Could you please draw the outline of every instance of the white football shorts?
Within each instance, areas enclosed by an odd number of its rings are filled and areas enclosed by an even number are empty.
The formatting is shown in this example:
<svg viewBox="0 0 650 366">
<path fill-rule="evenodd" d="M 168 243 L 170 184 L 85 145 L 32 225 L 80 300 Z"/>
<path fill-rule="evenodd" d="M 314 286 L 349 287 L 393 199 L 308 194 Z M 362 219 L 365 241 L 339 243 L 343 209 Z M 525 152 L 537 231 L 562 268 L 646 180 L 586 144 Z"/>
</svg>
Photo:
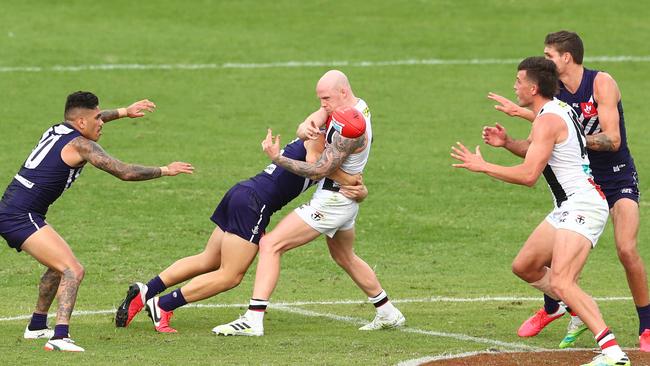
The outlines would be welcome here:
<svg viewBox="0 0 650 366">
<path fill-rule="evenodd" d="M 313 198 L 308 204 L 304 204 L 295 209 L 295 212 L 310 226 L 322 234 L 324 234 L 331 238 L 340 230 L 345 231 L 353 228 L 355 224 L 355 220 L 358 213 L 359 206 L 357 202 L 346 199 L 336 199 L 336 196 L 341 194 L 337 194 L 324 199 L 320 198 Z"/>
<path fill-rule="evenodd" d="M 608 203 L 605 199 L 596 189 L 583 193 L 577 193 L 572 195 L 559 207 L 554 209 L 545 219 L 556 229 L 564 229 L 576 232 L 586 237 L 591 243 L 593 248 L 596 244 L 606 225 L 609 213 Z"/>
</svg>

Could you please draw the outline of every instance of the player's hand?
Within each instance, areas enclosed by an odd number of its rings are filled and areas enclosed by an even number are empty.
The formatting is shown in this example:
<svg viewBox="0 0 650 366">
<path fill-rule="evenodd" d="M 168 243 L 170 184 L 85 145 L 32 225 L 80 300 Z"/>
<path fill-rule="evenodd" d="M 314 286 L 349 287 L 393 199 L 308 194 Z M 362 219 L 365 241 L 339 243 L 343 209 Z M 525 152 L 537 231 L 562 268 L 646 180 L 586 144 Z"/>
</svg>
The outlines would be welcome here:
<svg viewBox="0 0 650 366">
<path fill-rule="evenodd" d="M 460 168 L 464 168 L 474 172 L 483 172 L 486 163 L 482 157 L 479 146 L 476 146 L 476 150 L 475 153 L 470 152 L 461 142 L 457 142 L 457 147 L 452 145 L 451 150 L 452 148 L 451 156 L 456 159 L 462 162 L 461 164 L 452 164 L 453 167 Z"/>
<path fill-rule="evenodd" d="M 127 116 L 131 118 L 136 118 L 141 117 L 145 115 L 144 111 L 151 112 L 155 110 L 156 106 L 154 103 L 146 99 L 135 102 L 126 108 Z"/>
<path fill-rule="evenodd" d="M 494 106 L 495 109 L 504 113 L 510 116 L 520 116 L 520 106 L 506 98 L 500 95 L 490 92 L 489 91 L 488 98 L 500 104 Z"/>
<path fill-rule="evenodd" d="M 496 122 L 494 127 L 488 126 L 483 126 L 482 137 L 483 141 L 487 144 L 491 146 L 497 147 L 501 147 L 505 146 L 507 139 L 507 132 L 505 128 Z"/>
<path fill-rule="evenodd" d="M 322 133 L 321 134 L 320 128 L 318 128 L 313 120 L 310 120 L 305 130 L 305 135 L 306 135 L 308 139 L 315 140 L 319 138 Z"/>
<path fill-rule="evenodd" d="M 171 176 L 175 176 L 182 173 L 187 174 L 193 174 L 194 170 L 194 168 L 190 163 L 180 162 L 172 162 L 166 166 L 167 170 L 165 172 L 163 169 L 163 175 Z"/>
<path fill-rule="evenodd" d="M 272 135 L 272 130 L 268 128 L 266 138 L 262 141 L 261 145 L 263 150 L 266 154 L 272 161 L 276 161 L 276 160 L 280 155 L 280 135 L 276 135 L 275 140 Z"/>
<path fill-rule="evenodd" d="M 362 184 L 352 186 L 346 185 L 340 186 L 339 193 L 350 199 L 354 200 L 358 202 L 362 202 L 368 195 L 368 191 L 366 186 Z"/>
</svg>

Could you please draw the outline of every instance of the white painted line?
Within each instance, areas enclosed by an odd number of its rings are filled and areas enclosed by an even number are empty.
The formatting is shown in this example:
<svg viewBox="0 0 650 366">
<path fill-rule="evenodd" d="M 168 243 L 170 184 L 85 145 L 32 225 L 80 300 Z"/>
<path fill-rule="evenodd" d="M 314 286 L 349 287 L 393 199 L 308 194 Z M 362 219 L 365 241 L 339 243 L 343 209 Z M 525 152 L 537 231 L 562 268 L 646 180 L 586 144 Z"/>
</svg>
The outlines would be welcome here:
<svg viewBox="0 0 650 366">
<path fill-rule="evenodd" d="M 427 66 L 438 65 L 483 65 L 506 64 L 518 64 L 522 59 L 513 59 L 490 58 L 482 59 L 478 58 L 470 59 L 414 59 L 371 61 L 347 61 L 343 60 L 337 61 L 295 61 L 260 63 L 207 63 L 187 64 L 183 63 L 177 64 L 141 64 L 137 63 L 125 64 L 66 65 L 40 66 L 0 66 L 0 73 L 35 72 L 71 72 L 94 71 L 135 70 L 183 70 L 230 69 L 252 69 L 285 68 L 334 67 L 374 67 L 423 65 Z M 639 55 L 641 56 L 621 55 L 623 56 L 595 56 L 583 58 L 587 62 L 619 63 L 624 62 L 650 62 L 650 56 Z"/>
<path fill-rule="evenodd" d="M 421 358 L 408 360 L 400 362 L 395 366 L 415 366 L 420 365 L 423 363 L 442 360 L 448 360 L 464 358 L 479 355 L 507 353 L 521 353 L 521 351 L 512 350 L 496 351 L 488 349 L 484 351 L 467 352 L 456 354 L 445 353 L 434 356 L 426 356 Z M 575 352 L 594 351 L 594 356 L 600 352 L 593 348 L 570 348 L 568 349 L 548 349 L 534 350 L 530 352 Z M 633 351 L 638 351 L 638 348 L 623 348 L 624 352 Z"/>
<path fill-rule="evenodd" d="M 534 347 L 519 343 L 511 343 L 485 338 L 469 336 L 464 334 L 439 332 L 423 330 L 415 328 L 403 327 L 395 329 L 402 332 L 419 334 L 437 337 L 449 338 L 463 341 L 467 341 L 486 344 L 494 346 L 499 346 L 509 348 L 531 350 L 546 350 L 542 348 Z M 275 305 L 273 308 L 279 310 L 310 317 L 322 317 L 343 322 L 351 323 L 357 325 L 364 325 L 369 321 L 360 318 L 341 316 L 329 313 L 320 313 L 308 310 L 284 306 Z"/>
<path fill-rule="evenodd" d="M 394 303 L 425 303 L 448 302 L 511 302 L 515 301 L 528 302 L 542 302 L 542 297 L 488 297 L 464 298 L 440 297 L 414 298 L 412 299 L 390 299 Z M 368 300 L 337 300 L 335 301 L 304 301 L 271 303 L 271 307 L 289 306 L 322 305 L 343 305 L 366 304 Z M 248 303 L 241 303 L 239 304 L 190 304 L 185 306 L 185 308 L 225 308 L 248 307 Z M 107 310 L 75 310 L 73 315 L 77 316 L 105 314 L 111 313 L 116 311 L 116 309 L 111 309 Z M 597 302 L 612 301 L 631 301 L 632 297 L 593 297 Z M 0 321 L 4 321 L 23 320 L 31 318 L 31 314 L 9 317 L 0 317 Z M 54 314 L 49 314 L 49 316 L 54 316 Z"/>
</svg>

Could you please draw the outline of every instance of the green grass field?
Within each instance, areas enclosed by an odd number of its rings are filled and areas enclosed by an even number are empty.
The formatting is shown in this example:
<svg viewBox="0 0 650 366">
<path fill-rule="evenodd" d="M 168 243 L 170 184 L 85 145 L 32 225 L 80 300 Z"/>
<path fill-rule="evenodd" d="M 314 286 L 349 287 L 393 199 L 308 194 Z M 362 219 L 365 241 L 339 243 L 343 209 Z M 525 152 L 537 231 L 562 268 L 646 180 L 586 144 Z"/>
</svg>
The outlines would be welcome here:
<svg viewBox="0 0 650 366">
<path fill-rule="evenodd" d="M 540 306 L 539 293 L 511 274 L 510 263 L 527 236 L 552 207 L 551 196 L 543 180 L 532 189 L 504 184 L 490 178 L 452 169 L 449 148 L 456 141 L 479 145 L 481 126 L 500 120 L 514 136 L 526 137 L 529 125 L 496 112 L 486 96 L 490 90 L 511 97 L 517 59 L 541 54 L 546 33 L 567 28 L 582 35 L 587 56 L 640 56 L 640 61 L 587 61 L 587 66 L 609 71 L 622 89 L 629 144 L 634 155 L 645 197 L 650 166 L 646 98 L 650 83 L 649 60 L 650 8 L 642 1 L 517 2 L 513 1 L 259 1 L 119 2 L 27 1 L 3 4 L 0 19 L 0 187 L 7 185 L 46 127 L 61 121 L 66 94 L 85 89 L 99 94 L 102 108 L 117 108 L 144 97 L 155 101 L 159 109 L 141 120 L 118 120 L 105 126 L 101 144 L 110 153 L 125 161 L 157 166 L 181 159 L 195 164 L 196 174 L 138 183 L 122 182 L 90 166 L 49 211 L 47 220 L 68 241 L 87 271 L 75 308 L 92 314 L 73 316 L 71 335 L 87 351 L 83 354 L 53 354 L 42 351 L 43 341 L 23 341 L 22 332 L 35 303 L 38 279 L 45 269 L 25 254 L 0 244 L 0 351 L 2 364 L 250 364 L 389 365 L 424 357 L 484 350 L 555 349 L 564 333 L 565 321 L 556 322 L 534 339 L 521 340 L 515 335 L 518 324 Z M 267 163 L 259 145 L 269 126 L 287 142 L 304 117 L 319 106 L 314 91 L 316 80 L 331 67 L 348 74 L 355 92 L 371 105 L 375 141 L 364 179 L 370 191 L 357 219 L 357 251 L 376 271 L 385 289 L 408 319 L 404 330 L 366 333 L 356 330 L 362 320 L 371 320 L 374 311 L 350 279 L 330 259 L 323 239 L 285 255 L 281 279 L 272 301 L 286 304 L 268 311 L 265 337 L 252 339 L 214 337 L 210 329 L 243 313 L 252 291 L 254 265 L 238 288 L 174 313 L 173 324 L 180 332 L 174 335 L 155 334 L 146 315 L 140 315 L 128 329 L 115 329 L 110 311 L 119 304 L 130 282 L 149 280 L 178 258 L 200 252 L 214 226 L 208 218 L 228 187 L 259 172 Z M 599 302 L 605 318 L 623 347 L 637 347 L 637 318 L 621 266 L 617 259 L 610 223 L 584 269 L 580 284 L 592 295 L 603 298 L 626 297 Z M 650 262 L 648 203 L 641 202 L 640 252 Z M 505 152 L 484 146 L 482 152 L 489 161 L 514 165 L 518 160 Z M 274 217 L 273 223 L 310 196 L 309 192 Z M 580 348 L 594 347 L 594 340 L 586 333 L 577 343 Z M 460 301 L 504 296 L 507 300 Z M 417 62 L 436 58 L 440 63 Z"/>
</svg>

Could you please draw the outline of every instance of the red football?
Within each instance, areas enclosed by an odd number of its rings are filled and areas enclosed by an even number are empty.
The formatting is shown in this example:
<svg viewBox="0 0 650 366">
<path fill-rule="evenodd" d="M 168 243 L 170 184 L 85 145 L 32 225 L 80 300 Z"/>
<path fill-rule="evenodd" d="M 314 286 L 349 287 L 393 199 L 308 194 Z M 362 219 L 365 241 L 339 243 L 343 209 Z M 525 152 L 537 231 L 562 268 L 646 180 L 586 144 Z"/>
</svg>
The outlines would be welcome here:
<svg viewBox="0 0 650 366">
<path fill-rule="evenodd" d="M 347 107 L 338 109 L 333 112 L 331 122 L 336 130 L 343 136 L 349 138 L 356 138 L 364 134 L 366 129 L 366 122 L 363 114 L 353 107 Z"/>
</svg>

